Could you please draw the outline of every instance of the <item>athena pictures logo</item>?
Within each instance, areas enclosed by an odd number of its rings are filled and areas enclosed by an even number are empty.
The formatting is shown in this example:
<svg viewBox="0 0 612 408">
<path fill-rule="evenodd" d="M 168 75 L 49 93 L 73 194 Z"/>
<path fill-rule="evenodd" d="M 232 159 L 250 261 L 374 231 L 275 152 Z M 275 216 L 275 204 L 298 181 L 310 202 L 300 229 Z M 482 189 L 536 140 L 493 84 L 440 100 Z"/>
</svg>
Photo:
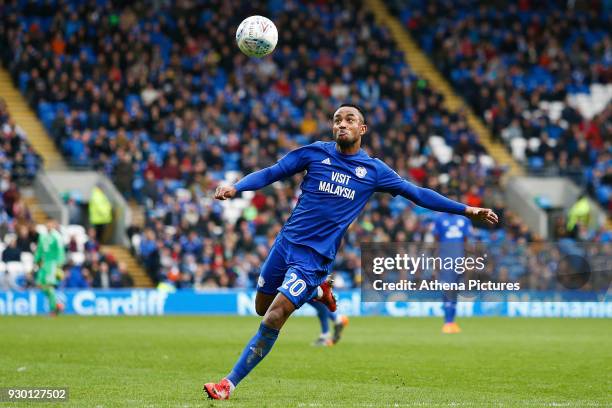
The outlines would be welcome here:
<svg viewBox="0 0 612 408">
<path fill-rule="evenodd" d="M 612 248 L 594 244 L 568 248 L 561 244 L 550 242 L 529 244 L 505 243 L 498 244 L 466 243 L 462 240 L 454 240 L 450 242 L 424 243 L 362 243 L 362 302 L 382 302 L 392 300 L 419 301 L 434 301 L 444 294 L 463 301 L 529 301 L 535 299 L 551 301 L 594 301 L 605 295 L 610 286 L 609 261 Z"/>
</svg>

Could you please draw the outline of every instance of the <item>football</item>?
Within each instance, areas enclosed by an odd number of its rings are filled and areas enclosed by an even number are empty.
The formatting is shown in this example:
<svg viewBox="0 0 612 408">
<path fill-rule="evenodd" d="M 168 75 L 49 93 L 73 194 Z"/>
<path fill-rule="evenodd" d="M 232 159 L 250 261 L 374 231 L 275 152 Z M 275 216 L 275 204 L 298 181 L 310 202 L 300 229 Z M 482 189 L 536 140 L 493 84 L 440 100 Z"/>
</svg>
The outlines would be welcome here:
<svg viewBox="0 0 612 408">
<path fill-rule="evenodd" d="M 260 58 L 269 54 L 275 49 L 278 39 L 278 32 L 274 23 L 269 19 L 265 17 L 256 15 L 257 16 L 251 16 L 243 20 L 237 29 L 236 36 L 237 45 L 244 54 L 250 57 L 255 57 Z"/>
</svg>

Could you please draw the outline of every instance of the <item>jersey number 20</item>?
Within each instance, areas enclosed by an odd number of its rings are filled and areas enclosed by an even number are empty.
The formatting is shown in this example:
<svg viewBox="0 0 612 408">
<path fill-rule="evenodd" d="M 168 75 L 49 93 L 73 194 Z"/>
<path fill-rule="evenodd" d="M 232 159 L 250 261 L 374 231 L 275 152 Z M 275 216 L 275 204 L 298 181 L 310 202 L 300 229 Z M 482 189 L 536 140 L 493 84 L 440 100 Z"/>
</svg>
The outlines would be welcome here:
<svg viewBox="0 0 612 408">
<path fill-rule="evenodd" d="M 306 285 L 305 281 L 301 279 L 297 279 L 297 275 L 295 273 L 291 273 L 289 279 L 281 286 L 285 289 L 289 290 L 290 294 L 297 297 L 303 292 L 307 285 Z"/>
</svg>

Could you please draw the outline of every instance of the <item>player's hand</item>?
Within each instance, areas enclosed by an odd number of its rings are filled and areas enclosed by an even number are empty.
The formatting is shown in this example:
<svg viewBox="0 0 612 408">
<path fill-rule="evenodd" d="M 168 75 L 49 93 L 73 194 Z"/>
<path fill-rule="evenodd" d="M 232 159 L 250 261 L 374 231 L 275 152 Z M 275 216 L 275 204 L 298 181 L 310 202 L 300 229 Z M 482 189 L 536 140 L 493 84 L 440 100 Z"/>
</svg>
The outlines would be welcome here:
<svg viewBox="0 0 612 408">
<path fill-rule="evenodd" d="M 466 213 L 465 215 L 469 218 L 474 221 L 480 221 L 485 223 L 489 225 L 496 225 L 499 221 L 498 216 L 490 209 L 486 208 L 470 207 L 468 206 L 466 209 Z"/>
<path fill-rule="evenodd" d="M 237 191 L 235 187 L 226 185 L 224 186 L 219 186 L 216 188 L 215 195 L 215 199 L 222 200 L 224 200 L 232 198 L 236 195 Z"/>
</svg>

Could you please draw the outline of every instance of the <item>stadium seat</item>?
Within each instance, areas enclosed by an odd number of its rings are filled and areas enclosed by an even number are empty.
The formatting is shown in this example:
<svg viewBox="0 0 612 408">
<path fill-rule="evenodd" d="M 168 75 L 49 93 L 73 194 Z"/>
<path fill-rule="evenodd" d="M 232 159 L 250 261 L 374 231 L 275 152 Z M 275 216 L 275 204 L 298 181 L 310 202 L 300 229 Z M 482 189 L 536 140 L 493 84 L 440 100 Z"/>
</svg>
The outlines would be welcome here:
<svg viewBox="0 0 612 408">
<path fill-rule="evenodd" d="M 25 273 L 29 273 L 33 272 L 34 266 L 34 256 L 32 253 L 28 252 L 22 252 L 20 256 L 21 262 L 23 266 L 24 270 Z"/>
<path fill-rule="evenodd" d="M 491 168 L 495 166 L 495 162 L 493 158 L 491 156 L 483 154 L 484 155 L 480 155 L 479 160 L 480 165 L 484 168 L 486 169 Z"/>
<path fill-rule="evenodd" d="M 434 155 L 441 164 L 446 164 L 452 160 L 453 154 L 453 150 L 446 142 L 443 137 L 437 136 L 430 136 L 429 141 L 429 145 L 431 148 Z"/>
<path fill-rule="evenodd" d="M 64 239 L 67 244 L 70 239 L 73 235 L 76 239 L 78 244 L 84 244 L 87 240 L 87 233 L 85 228 L 81 225 L 66 225 L 64 231 Z"/>
<path fill-rule="evenodd" d="M 85 260 L 85 254 L 82 252 L 71 252 L 69 256 L 69 257 L 73 264 L 78 265 L 82 265 Z"/>
<path fill-rule="evenodd" d="M 5 286 L 10 290 L 17 290 L 21 289 L 19 282 L 24 273 L 24 270 L 21 262 L 10 262 L 6 264 L 6 271 L 4 280 L 5 282 Z"/>
<path fill-rule="evenodd" d="M 520 137 L 514 137 L 510 142 L 512 154 L 515 159 L 522 162 L 526 159 L 525 151 L 527 147 L 527 139 Z"/>
<path fill-rule="evenodd" d="M 7 233 L 4 237 L 4 243 L 8 245 L 11 242 L 17 238 L 16 234 L 12 233 Z"/>
</svg>

